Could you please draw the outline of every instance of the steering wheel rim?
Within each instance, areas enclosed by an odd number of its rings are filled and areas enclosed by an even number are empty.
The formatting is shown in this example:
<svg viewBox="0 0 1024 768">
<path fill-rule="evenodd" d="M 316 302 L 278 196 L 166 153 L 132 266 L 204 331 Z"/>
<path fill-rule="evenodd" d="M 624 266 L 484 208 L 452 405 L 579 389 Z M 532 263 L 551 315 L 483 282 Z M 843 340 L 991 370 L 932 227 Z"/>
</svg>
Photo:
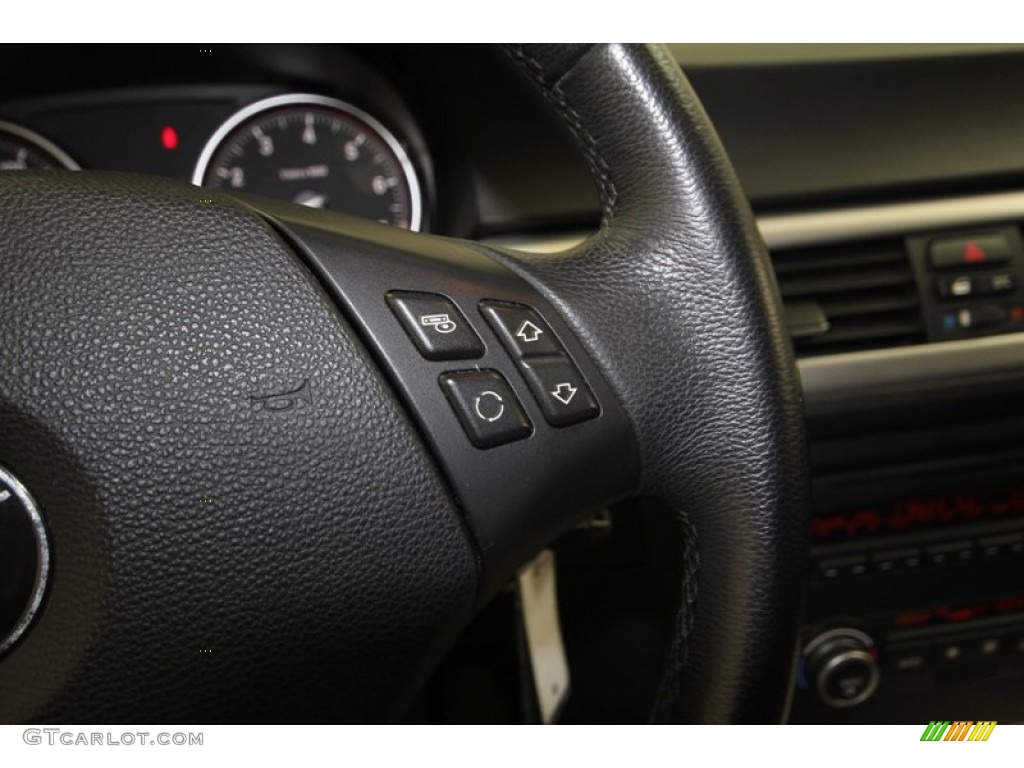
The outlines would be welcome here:
<svg viewBox="0 0 1024 768">
<path fill-rule="evenodd" d="M 597 181 L 602 203 L 602 228 L 585 243 L 568 253 L 509 257 L 565 317 L 605 371 L 638 431 L 644 471 L 638 492 L 660 498 L 676 512 L 684 537 L 685 574 L 672 649 L 654 717 L 669 722 L 780 722 L 788 709 L 802 603 L 802 579 L 810 503 L 801 389 L 770 260 L 743 191 L 707 115 L 670 53 L 660 46 L 517 46 L 509 49 L 573 131 Z M 646 315 L 632 322 L 616 309 L 642 307 Z M 664 371 L 652 380 L 648 370 Z"/>
<path fill-rule="evenodd" d="M 0 251 L 4 295 L 0 384 L 0 461 L 32 491 L 45 515 L 55 552 L 50 592 L 34 627 L 0 663 L 1 720 L 395 720 L 478 604 L 535 547 L 595 504 L 635 493 L 657 496 L 675 509 L 685 534 L 685 568 L 675 640 L 654 716 L 658 721 L 778 722 L 786 709 L 799 613 L 798 580 L 807 510 L 807 477 L 798 383 L 763 244 L 721 147 L 675 63 L 659 49 L 628 46 L 524 46 L 508 48 L 574 132 L 595 172 L 605 214 L 600 232 L 571 253 L 540 257 L 393 231 L 342 217 L 150 180 L 101 175 L 0 177 L 0 221 L 9 238 Z M 482 364 L 502 368 L 536 426 L 532 436 L 513 447 L 465 453 L 442 426 L 454 422 L 435 384 L 416 392 L 404 370 L 437 375 L 436 363 L 409 360 L 409 341 L 385 304 L 380 280 L 406 281 L 393 288 L 422 289 L 431 279 L 433 273 L 466 268 L 462 286 L 441 282 L 464 304 L 484 297 L 521 301 L 542 313 L 600 402 L 601 416 L 585 424 L 549 430 L 487 325 L 474 315 L 470 323 L 487 342 Z M 500 455 L 531 462 L 530 445 L 571 446 L 578 452 L 530 475 L 559 498 L 547 517 L 508 517 L 488 529 L 452 451 L 492 468 Z M 553 465 L 598 453 L 608 459 L 617 441 L 630 459 L 608 472 L 608 480 L 559 495 Z M 290 397 L 286 418 L 260 408 L 260 397 Z M 367 256 L 396 259 L 393 273 L 359 264 Z M 224 712 L 225 690 L 239 706 Z"/>
</svg>

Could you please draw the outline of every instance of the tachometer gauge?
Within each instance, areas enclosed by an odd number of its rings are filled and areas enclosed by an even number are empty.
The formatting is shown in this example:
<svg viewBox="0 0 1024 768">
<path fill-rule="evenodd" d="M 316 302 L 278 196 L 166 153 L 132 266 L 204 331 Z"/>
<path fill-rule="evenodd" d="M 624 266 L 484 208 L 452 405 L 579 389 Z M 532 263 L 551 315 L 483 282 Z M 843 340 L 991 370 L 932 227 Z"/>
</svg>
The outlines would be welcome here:
<svg viewBox="0 0 1024 768">
<path fill-rule="evenodd" d="M 272 97 L 250 104 L 227 120 L 206 143 L 193 176 L 194 184 L 269 196 L 312 207 L 332 209 L 418 231 L 421 223 L 422 205 L 420 185 L 410 159 L 399 141 L 373 117 L 343 102 L 322 96 L 298 94 Z"/>
<path fill-rule="evenodd" d="M 5 121 L 0 120 L 0 171 L 39 169 L 58 169 L 79 170 L 79 166 L 62 150 L 51 142 L 33 131 Z"/>
</svg>

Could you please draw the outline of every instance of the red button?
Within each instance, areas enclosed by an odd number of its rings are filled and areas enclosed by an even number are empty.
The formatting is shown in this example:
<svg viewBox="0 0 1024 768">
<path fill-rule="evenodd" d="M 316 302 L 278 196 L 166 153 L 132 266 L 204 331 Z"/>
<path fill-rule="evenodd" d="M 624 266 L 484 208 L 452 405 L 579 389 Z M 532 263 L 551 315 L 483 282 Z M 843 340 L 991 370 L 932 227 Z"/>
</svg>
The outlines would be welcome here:
<svg viewBox="0 0 1024 768">
<path fill-rule="evenodd" d="M 1014 254 L 1014 248 L 1008 238 L 1002 234 L 982 234 L 967 238 L 948 238 L 931 241 L 929 248 L 929 262 L 933 269 L 946 269 L 981 266 L 1008 262 Z"/>
</svg>

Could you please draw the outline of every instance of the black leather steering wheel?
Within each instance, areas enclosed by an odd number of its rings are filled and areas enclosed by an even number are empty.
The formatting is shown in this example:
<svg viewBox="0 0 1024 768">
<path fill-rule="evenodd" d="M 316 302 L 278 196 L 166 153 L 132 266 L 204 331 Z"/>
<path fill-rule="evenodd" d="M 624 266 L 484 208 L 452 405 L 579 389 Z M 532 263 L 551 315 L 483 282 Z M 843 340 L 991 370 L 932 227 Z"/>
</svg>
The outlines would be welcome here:
<svg viewBox="0 0 1024 768">
<path fill-rule="evenodd" d="M 685 535 L 677 631 L 652 719 L 676 722 L 778 722 L 784 716 L 795 655 L 808 486 L 799 387 L 764 246 L 720 144 L 675 62 L 657 47 L 572 45 L 507 48 L 571 128 L 594 171 L 604 209 L 600 232 L 567 254 L 531 256 L 149 178 L 104 174 L 8 173 L 0 183 L 0 463 L 34 498 L 47 526 L 52 558 L 48 591 L 32 627 L 0 661 L 0 721 L 334 722 L 399 720 L 427 676 L 481 603 L 536 550 L 599 505 L 630 496 L 654 496 L 674 509 Z M 422 299 L 451 301 L 448 317 L 478 343 L 454 358 L 415 346 L 417 304 L 402 317 L 396 302 Z M 553 341 L 538 356 L 521 349 L 503 322 L 532 317 Z M 548 396 L 579 392 L 569 412 Z"/>
</svg>

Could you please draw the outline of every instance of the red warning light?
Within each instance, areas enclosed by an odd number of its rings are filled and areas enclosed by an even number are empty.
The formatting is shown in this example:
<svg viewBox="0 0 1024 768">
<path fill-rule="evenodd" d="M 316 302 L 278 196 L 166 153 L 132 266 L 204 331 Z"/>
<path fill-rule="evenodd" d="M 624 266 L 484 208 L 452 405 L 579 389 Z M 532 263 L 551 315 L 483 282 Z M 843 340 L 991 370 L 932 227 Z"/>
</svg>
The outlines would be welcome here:
<svg viewBox="0 0 1024 768">
<path fill-rule="evenodd" d="M 977 263 L 986 261 L 987 256 L 984 250 L 973 241 L 968 241 L 964 249 L 964 259 L 966 263 Z"/>
<path fill-rule="evenodd" d="M 179 141 L 177 131 L 171 126 L 164 126 L 161 132 L 161 142 L 164 148 L 168 150 L 173 150 L 177 148 Z"/>
</svg>

